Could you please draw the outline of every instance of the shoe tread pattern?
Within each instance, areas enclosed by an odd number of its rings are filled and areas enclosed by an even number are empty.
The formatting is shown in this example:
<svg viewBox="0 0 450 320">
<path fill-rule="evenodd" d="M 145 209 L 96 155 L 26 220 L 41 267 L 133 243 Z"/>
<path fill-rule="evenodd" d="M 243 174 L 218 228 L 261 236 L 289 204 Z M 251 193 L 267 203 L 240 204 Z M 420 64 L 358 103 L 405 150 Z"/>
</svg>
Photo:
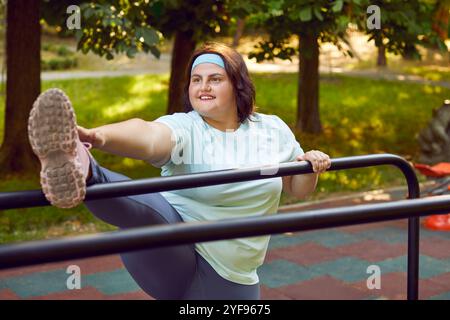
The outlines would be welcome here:
<svg viewBox="0 0 450 320">
<path fill-rule="evenodd" d="M 29 118 L 28 127 L 29 141 L 34 152 L 43 163 L 40 175 L 42 189 L 47 199 L 51 204 L 61 208 L 70 208 L 74 207 L 84 200 L 86 190 L 86 186 L 80 162 L 77 156 L 77 146 L 78 134 L 76 124 L 76 117 L 70 101 L 63 91 L 56 89 L 49 89 L 40 95 L 33 105 Z"/>
</svg>

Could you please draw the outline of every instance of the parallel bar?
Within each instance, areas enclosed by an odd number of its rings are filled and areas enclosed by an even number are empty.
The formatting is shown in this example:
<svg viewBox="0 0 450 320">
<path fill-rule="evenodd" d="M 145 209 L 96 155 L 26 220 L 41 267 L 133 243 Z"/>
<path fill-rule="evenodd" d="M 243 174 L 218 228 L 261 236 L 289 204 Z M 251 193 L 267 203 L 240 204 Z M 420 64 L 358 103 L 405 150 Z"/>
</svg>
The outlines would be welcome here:
<svg viewBox="0 0 450 320">
<path fill-rule="evenodd" d="M 253 180 L 265 179 L 283 176 L 312 173 L 312 168 L 310 163 L 306 162 L 290 162 L 271 166 L 264 167 L 264 171 L 260 168 L 236 169 L 223 170 L 181 175 L 162 177 L 131 180 L 131 181 L 112 182 L 93 185 L 88 187 L 85 200 L 93 200 L 123 196 L 166 191 L 190 188 Z M 402 158 L 398 156 L 390 154 L 380 154 L 378 155 L 369 155 L 350 157 L 345 157 L 332 159 L 329 171 L 358 168 L 381 165 L 394 165 L 400 168 L 408 180 L 410 176 L 417 179 L 412 168 L 408 168 L 409 164 Z M 30 191 L 4 192 L 0 193 L 0 210 L 50 205 L 43 194 L 42 190 L 32 190 Z M 261 174 L 265 173 L 277 172 L 273 174 Z"/>
<path fill-rule="evenodd" d="M 343 207 L 281 214 L 264 217 L 256 217 L 240 219 L 230 219 L 214 222 L 182 223 L 171 225 L 145 227 L 63 239 L 36 241 L 0 246 L 0 270 L 15 267 L 72 259 L 84 258 L 130 251 L 201 242 L 279 233 L 312 230 L 390 220 L 402 219 L 413 216 L 415 217 L 448 212 L 450 208 L 450 195 L 428 198 L 398 201 L 386 203 Z"/>
</svg>

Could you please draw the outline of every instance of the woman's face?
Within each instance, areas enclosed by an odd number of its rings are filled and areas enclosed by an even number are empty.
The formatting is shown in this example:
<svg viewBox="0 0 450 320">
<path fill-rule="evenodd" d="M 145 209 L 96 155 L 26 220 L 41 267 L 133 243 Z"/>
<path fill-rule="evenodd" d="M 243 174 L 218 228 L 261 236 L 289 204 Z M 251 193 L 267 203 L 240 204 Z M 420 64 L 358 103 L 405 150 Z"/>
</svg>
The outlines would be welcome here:
<svg viewBox="0 0 450 320">
<path fill-rule="evenodd" d="M 221 67 L 212 63 L 203 63 L 198 65 L 192 70 L 191 75 L 189 89 L 189 98 L 193 109 L 203 116 L 220 119 L 232 115 L 232 111 L 237 110 L 233 86 L 225 70 Z"/>
</svg>

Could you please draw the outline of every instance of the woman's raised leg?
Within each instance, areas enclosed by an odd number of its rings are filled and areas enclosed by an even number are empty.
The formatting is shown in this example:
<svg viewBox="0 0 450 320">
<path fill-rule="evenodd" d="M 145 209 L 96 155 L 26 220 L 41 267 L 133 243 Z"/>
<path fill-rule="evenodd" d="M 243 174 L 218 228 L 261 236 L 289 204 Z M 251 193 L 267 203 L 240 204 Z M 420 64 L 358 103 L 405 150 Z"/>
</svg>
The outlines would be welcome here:
<svg viewBox="0 0 450 320">
<path fill-rule="evenodd" d="M 68 97 L 60 89 L 50 89 L 40 95 L 34 104 L 30 113 L 28 129 L 30 143 L 33 150 L 41 162 L 41 183 L 45 196 L 53 205 L 63 208 L 70 208 L 79 204 L 83 201 L 86 191 L 86 185 L 116 181 L 129 180 L 129 178 L 99 166 L 86 147 L 79 140 L 76 127 L 76 120 L 74 112 Z M 180 299 L 190 285 L 196 270 L 196 255 L 193 244 L 179 246 L 130 252 L 121 254 L 122 259 L 128 271 L 143 290 L 157 299 Z M 149 194 L 85 201 L 86 207 L 97 217 L 120 228 L 129 228 L 141 226 L 177 223 L 183 221 L 178 213 L 166 200 L 160 193 L 150 193 Z M 89 168 L 92 172 L 88 178 Z"/>
</svg>

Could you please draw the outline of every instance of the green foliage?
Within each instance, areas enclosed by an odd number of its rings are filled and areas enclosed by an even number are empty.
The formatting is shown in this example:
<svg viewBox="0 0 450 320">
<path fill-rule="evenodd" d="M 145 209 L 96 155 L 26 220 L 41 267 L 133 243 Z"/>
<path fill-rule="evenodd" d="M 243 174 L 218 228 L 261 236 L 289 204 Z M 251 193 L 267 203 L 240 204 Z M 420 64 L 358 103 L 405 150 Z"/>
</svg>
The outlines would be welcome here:
<svg viewBox="0 0 450 320">
<path fill-rule="evenodd" d="M 41 70 L 53 70 L 65 70 L 77 67 L 78 61 L 73 52 L 69 50 L 66 46 L 62 45 L 58 46 L 53 44 L 42 44 L 43 57 L 41 60 Z"/>
<path fill-rule="evenodd" d="M 83 19 L 83 30 L 77 30 L 75 34 L 78 41 L 78 48 L 84 53 L 91 51 L 101 56 L 105 55 L 108 60 L 113 59 L 115 53 L 126 53 L 128 57 L 133 58 L 138 51 L 149 52 L 158 57 L 160 53 L 157 47 L 160 40 L 160 36 L 151 26 L 144 24 L 149 15 L 143 10 L 143 5 L 144 1 L 99 1 L 80 5 Z"/>
<path fill-rule="evenodd" d="M 234 0 L 217 0 L 212 2 L 197 0 L 101 0 L 95 1 L 43 0 L 43 17 L 49 24 L 58 26 L 65 31 L 65 19 L 69 16 L 64 12 L 69 4 L 79 4 L 81 11 L 81 23 L 82 29 L 74 31 L 78 42 L 78 49 L 85 53 L 91 51 L 108 59 L 113 59 L 115 54 L 125 53 L 130 57 L 141 51 L 152 54 L 158 58 L 160 54 L 158 47 L 163 39 L 171 37 L 177 32 L 184 32 L 196 42 L 206 40 L 218 35 L 226 34 L 230 26 L 231 16 L 243 16 L 258 9 L 257 2 L 241 2 Z"/>
<path fill-rule="evenodd" d="M 387 50 L 395 54 L 417 58 L 421 58 L 416 48 L 419 44 L 437 47 L 443 52 L 447 52 L 447 47 L 432 28 L 433 18 L 436 2 L 432 0 L 378 0 L 374 1 L 362 0 L 338 0 L 334 1 L 322 0 L 317 1 L 301 0 L 261 0 L 261 10 L 251 15 L 248 22 L 267 31 L 269 35 L 269 39 L 258 44 L 250 56 L 258 61 L 269 60 L 276 58 L 287 59 L 291 56 L 298 53 L 298 48 L 294 48 L 289 45 L 291 36 L 306 34 L 317 35 L 320 42 L 332 42 L 346 54 L 352 55 L 351 51 L 345 50 L 340 44 L 340 39 L 345 41 L 347 28 L 352 24 L 369 35 L 369 41 L 373 40 L 377 46 L 384 44 Z M 368 5 L 377 5 L 381 11 L 381 29 L 369 29 L 366 24 L 368 17 L 367 9 Z"/>
<path fill-rule="evenodd" d="M 147 23 L 149 16 L 147 11 L 149 1 L 110 0 L 88 1 L 44 0 L 42 6 L 42 15 L 44 20 L 51 25 L 57 26 L 66 33 L 73 33 L 78 41 L 77 49 L 85 53 L 90 51 L 108 59 L 114 59 L 114 54 L 125 53 L 131 58 L 139 51 L 150 52 L 158 58 L 160 53 L 157 47 L 161 38 L 161 34 L 156 31 L 152 26 Z M 78 5 L 81 11 L 81 29 L 71 31 L 67 30 L 66 24 L 66 20 L 69 16 L 65 11 L 68 6 L 73 4 Z"/>
<path fill-rule="evenodd" d="M 49 70 L 53 71 L 58 70 L 65 70 L 77 67 L 78 63 L 78 62 L 76 58 L 67 57 L 65 58 L 54 58 L 47 60 L 41 60 L 41 70 L 45 71 Z"/>
<path fill-rule="evenodd" d="M 56 52 L 58 55 L 63 57 L 72 55 L 72 52 L 65 46 L 59 46 Z"/>
<path fill-rule="evenodd" d="M 384 45 L 389 52 L 399 55 L 420 59 L 420 55 L 417 49 L 417 45 L 423 45 L 437 47 L 443 52 L 447 51 L 445 44 L 432 29 L 433 17 L 435 1 L 413 0 L 395 0 L 387 1 L 377 0 L 370 3 L 379 6 L 381 10 L 381 29 L 367 29 L 365 21 L 367 15 L 361 15 L 355 21 L 358 25 L 360 29 L 365 31 L 369 36 L 369 41 L 373 40 L 376 46 Z"/>
<path fill-rule="evenodd" d="M 258 61 L 267 60 L 273 60 L 274 58 L 289 59 L 293 55 L 298 53 L 298 48 L 291 46 L 289 40 L 294 35 L 301 36 L 307 34 L 317 36 L 320 42 L 331 42 L 340 47 L 339 39 L 344 38 L 347 29 L 352 17 L 359 14 L 362 9 L 362 1 L 348 0 L 331 1 L 325 0 L 314 1 L 304 0 L 295 1 L 291 0 L 262 0 L 261 5 L 262 9 L 258 12 L 254 13 L 249 19 L 252 24 L 267 31 L 270 39 L 259 42 L 249 57 L 254 58 Z"/>
</svg>

